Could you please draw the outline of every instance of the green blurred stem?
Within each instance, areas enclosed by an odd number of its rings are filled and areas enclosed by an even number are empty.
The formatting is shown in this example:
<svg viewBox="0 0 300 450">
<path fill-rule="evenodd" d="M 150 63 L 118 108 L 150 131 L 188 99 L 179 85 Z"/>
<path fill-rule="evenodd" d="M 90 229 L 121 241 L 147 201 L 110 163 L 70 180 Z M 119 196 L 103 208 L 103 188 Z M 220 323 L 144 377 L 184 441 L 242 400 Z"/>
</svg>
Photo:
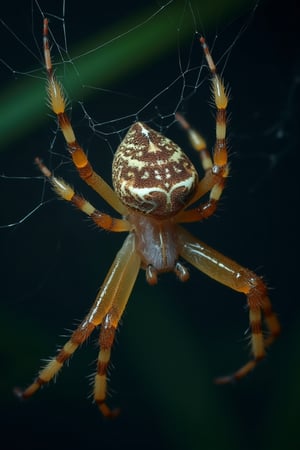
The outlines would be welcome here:
<svg viewBox="0 0 300 450">
<path fill-rule="evenodd" d="M 155 14 L 147 8 L 126 18 L 114 26 L 109 32 L 101 33 L 88 38 L 82 43 L 71 49 L 70 54 L 81 56 L 70 59 L 76 68 L 78 75 L 71 77 L 65 82 L 74 97 L 81 90 L 83 85 L 109 86 L 113 87 L 115 82 L 134 70 L 152 64 L 154 60 L 171 49 L 177 47 L 177 30 L 180 25 L 180 37 L 181 41 L 191 37 L 195 30 L 192 13 L 184 12 L 184 7 L 189 8 L 189 3 L 181 0 L 175 0 L 169 2 Z M 8 149 L 8 144 L 36 128 L 46 119 L 45 90 L 43 80 L 29 77 L 25 79 L 11 82 L 0 92 L 0 150 Z M 207 31 L 216 20 L 216 10 L 218 20 L 225 21 L 249 7 L 254 2 L 247 0 L 229 0 L 225 1 L 192 0 L 190 4 L 193 11 L 201 12 L 201 20 Z M 94 91 L 86 89 L 86 96 Z"/>
</svg>

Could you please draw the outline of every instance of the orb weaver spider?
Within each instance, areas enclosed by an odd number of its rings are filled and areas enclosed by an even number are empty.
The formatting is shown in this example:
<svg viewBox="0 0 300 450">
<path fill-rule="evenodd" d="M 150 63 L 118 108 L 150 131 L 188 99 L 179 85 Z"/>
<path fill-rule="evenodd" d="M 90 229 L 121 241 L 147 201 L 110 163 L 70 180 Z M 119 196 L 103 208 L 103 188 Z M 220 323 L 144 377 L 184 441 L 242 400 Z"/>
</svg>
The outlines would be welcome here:
<svg viewBox="0 0 300 450">
<path fill-rule="evenodd" d="M 217 383 L 225 383 L 246 376 L 265 355 L 265 350 L 280 332 L 280 325 L 272 309 L 265 284 L 259 276 L 203 243 L 178 224 L 204 220 L 214 213 L 222 193 L 229 170 L 227 160 L 226 135 L 226 112 L 228 100 L 224 84 L 217 71 L 205 39 L 201 36 L 200 40 L 211 76 L 212 91 L 216 112 L 216 139 L 212 159 L 206 147 L 205 141 L 187 122 L 179 113 L 176 118 L 187 133 L 194 149 L 198 151 L 205 176 L 199 181 L 196 169 L 182 150 L 172 141 L 139 121 L 132 125 L 115 153 L 112 165 L 113 190 L 93 169 L 77 140 L 65 109 L 66 103 L 62 87 L 56 79 L 52 67 L 48 34 L 48 21 L 45 17 L 43 32 L 44 57 L 48 80 L 47 88 L 50 105 L 56 116 L 74 164 L 81 178 L 101 196 L 122 218 L 115 218 L 100 211 L 73 190 L 64 180 L 53 175 L 40 159 L 36 158 L 36 163 L 59 196 L 70 202 L 90 217 L 98 227 L 113 232 L 129 232 L 108 273 L 89 312 L 62 348 L 39 373 L 38 377 L 24 390 L 16 389 L 16 394 L 23 398 L 29 398 L 42 386 L 53 378 L 80 345 L 88 338 L 97 326 L 101 325 L 99 341 L 100 348 L 94 385 L 94 399 L 103 415 L 107 417 L 114 417 L 118 411 L 110 409 L 106 402 L 107 380 L 106 376 L 116 329 L 124 310 L 140 269 L 144 268 L 147 282 L 151 285 L 157 284 L 159 273 L 173 271 L 182 282 L 189 278 L 188 270 L 179 260 L 179 256 L 210 277 L 234 290 L 246 294 L 251 332 L 252 359 L 233 374 L 216 379 Z M 210 197 L 203 204 L 189 208 L 207 193 Z M 269 334 L 265 339 L 262 332 L 262 315 Z"/>
</svg>

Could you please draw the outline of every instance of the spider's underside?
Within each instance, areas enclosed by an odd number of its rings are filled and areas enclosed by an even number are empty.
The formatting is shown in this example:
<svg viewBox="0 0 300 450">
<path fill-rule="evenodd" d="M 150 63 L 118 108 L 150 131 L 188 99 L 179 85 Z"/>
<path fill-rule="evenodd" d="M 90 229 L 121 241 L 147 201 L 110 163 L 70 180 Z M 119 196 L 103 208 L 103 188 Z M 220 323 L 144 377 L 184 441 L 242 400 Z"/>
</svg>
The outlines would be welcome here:
<svg viewBox="0 0 300 450">
<path fill-rule="evenodd" d="M 51 380 L 75 351 L 91 334 L 97 326 L 101 325 L 99 341 L 100 349 L 94 387 L 94 398 L 104 416 L 111 417 L 118 413 L 106 405 L 106 376 L 116 329 L 125 308 L 140 268 L 145 269 L 148 284 L 156 284 L 160 273 L 174 271 L 180 280 L 186 281 L 189 275 L 187 270 L 180 260 L 183 259 L 210 277 L 236 291 L 244 293 L 247 297 L 251 335 L 252 359 L 232 375 L 219 378 L 216 382 L 223 383 L 243 377 L 264 357 L 266 349 L 280 332 L 279 322 L 272 310 L 265 284 L 259 276 L 206 245 L 181 227 L 181 223 L 200 221 L 207 218 L 214 213 L 223 190 L 228 173 L 226 138 L 226 111 L 228 100 L 223 82 L 219 76 L 204 38 L 200 40 L 211 75 L 213 98 L 216 109 L 216 140 L 212 159 L 206 147 L 205 141 L 186 121 L 180 114 L 176 115 L 177 120 L 186 131 L 194 148 L 199 154 L 205 176 L 199 180 L 197 171 L 183 151 L 171 140 L 140 122 L 133 124 L 115 154 L 112 167 L 113 189 L 94 171 L 76 138 L 71 124 L 65 110 L 65 100 L 62 88 L 55 78 L 52 67 L 48 37 L 48 20 L 44 19 L 44 47 L 45 63 L 48 76 L 48 92 L 51 108 L 56 115 L 74 164 L 81 178 L 97 192 L 121 217 L 115 218 L 98 210 L 86 200 L 80 196 L 63 180 L 53 175 L 40 159 L 36 159 L 38 167 L 48 179 L 59 196 L 70 202 L 90 217 L 99 227 L 114 232 L 125 232 L 129 233 L 115 259 L 89 312 L 60 351 L 41 371 L 32 384 L 23 391 L 18 389 L 15 393 L 24 398 L 29 397 L 43 385 Z M 262 316 L 269 334 L 265 339 L 262 332 Z M 209 198 L 203 203 L 196 202 L 207 194 Z"/>
</svg>

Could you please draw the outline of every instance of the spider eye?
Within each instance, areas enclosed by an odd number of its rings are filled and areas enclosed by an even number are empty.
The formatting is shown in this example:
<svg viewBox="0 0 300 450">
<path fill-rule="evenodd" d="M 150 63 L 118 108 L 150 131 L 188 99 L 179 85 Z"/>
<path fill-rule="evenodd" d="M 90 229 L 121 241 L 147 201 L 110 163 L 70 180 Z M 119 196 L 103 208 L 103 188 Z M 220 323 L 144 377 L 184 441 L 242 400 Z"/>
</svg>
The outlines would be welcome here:
<svg viewBox="0 0 300 450">
<path fill-rule="evenodd" d="M 172 216 L 184 208 L 193 194 L 198 181 L 198 176 L 195 168 L 189 159 L 180 148 L 172 141 L 141 122 L 137 122 L 131 127 L 117 150 L 113 161 L 112 172 L 114 189 L 122 202 L 128 207 L 142 213 L 161 218 Z"/>
</svg>

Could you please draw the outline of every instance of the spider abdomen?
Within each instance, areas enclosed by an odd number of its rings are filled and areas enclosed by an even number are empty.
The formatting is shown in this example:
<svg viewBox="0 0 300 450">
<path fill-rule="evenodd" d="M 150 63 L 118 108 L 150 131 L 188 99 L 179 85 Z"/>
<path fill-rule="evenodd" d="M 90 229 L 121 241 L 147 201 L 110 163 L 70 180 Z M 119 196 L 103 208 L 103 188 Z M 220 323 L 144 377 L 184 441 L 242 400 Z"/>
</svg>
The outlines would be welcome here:
<svg viewBox="0 0 300 450">
<path fill-rule="evenodd" d="M 112 169 L 113 184 L 116 192 L 122 202 L 129 208 L 148 215 L 161 218 L 174 215 L 184 208 L 193 194 L 198 181 L 198 175 L 192 163 L 177 144 L 141 122 L 136 122 L 129 130 L 124 139 L 118 148 L 114 158 Z"/>
</svg>

